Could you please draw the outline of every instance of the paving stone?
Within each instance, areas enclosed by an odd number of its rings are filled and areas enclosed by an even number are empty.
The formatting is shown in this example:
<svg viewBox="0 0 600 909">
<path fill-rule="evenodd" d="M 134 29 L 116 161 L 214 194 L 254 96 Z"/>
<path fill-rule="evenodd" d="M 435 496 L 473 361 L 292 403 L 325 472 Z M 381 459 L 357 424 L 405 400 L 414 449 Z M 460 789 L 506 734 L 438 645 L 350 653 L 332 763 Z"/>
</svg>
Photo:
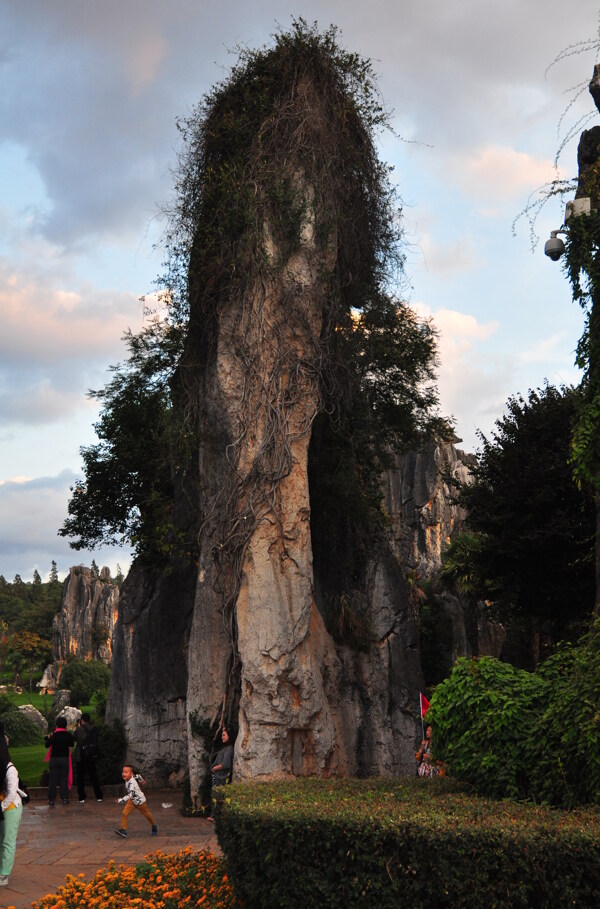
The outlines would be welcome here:
<svg viewBox="0 0 600 909">
<path fill-rule="evenodd" d="M 148 822 L 135 809 L 129 817 L 129 835 L 127 840 L 117 838 L 114 831 L 120 824 L 121 810 L 112 797 L 100 803 L 91 800 L 80 806 L 75 799 L 69 806 L 58 805 L 51 811 L 43 801 L 44 793 L 24 808 L 18 839 L 15 863 L 8 886 L 0 891 L 0 908 L 29 909 L 32 902 L 51 892 L 55 892 L 65 881 L 67 874 L 77 877 L 82 871 L 88 881 L 112 860 L 117 864 L 135 865 L 157 849 L 171 853 L 189 846 L 198 851 L 207 850 L 220 855 L 213 824 L 203 819 L 183 817 L 180 813 L 181 793 L 173 790 L 146 790 L 148 805 L 159 827 L 159 835 L 151 838 Z M 174 806 L 163 810 L 161 802 L 170 802 Z"/>
</svg>

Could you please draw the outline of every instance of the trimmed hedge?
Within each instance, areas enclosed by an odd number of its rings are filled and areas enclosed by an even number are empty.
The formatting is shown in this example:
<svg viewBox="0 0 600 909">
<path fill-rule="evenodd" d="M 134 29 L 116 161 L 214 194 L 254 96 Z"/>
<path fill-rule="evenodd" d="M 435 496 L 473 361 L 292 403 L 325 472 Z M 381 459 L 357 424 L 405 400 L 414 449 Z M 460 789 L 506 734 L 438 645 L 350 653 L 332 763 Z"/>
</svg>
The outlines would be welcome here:
<svg viewBox="0 0 600 909">
<path fill-rule="evenodd" d="M 530 805 L 490 801 L 470 795 L 449 780 L 328 780 L 306 779 L 291 783 L 237 784 L 217 791 L 216 830 L 236 892 L 249 909 L 292 909 L 309 906 L 328 909 L 374 906 L 385 909 L 419 905 L 420 909 L 519 907 L 593 906 L 600 890 L 600 812 L 595 809 L 570 813 Z"/>
</svg>

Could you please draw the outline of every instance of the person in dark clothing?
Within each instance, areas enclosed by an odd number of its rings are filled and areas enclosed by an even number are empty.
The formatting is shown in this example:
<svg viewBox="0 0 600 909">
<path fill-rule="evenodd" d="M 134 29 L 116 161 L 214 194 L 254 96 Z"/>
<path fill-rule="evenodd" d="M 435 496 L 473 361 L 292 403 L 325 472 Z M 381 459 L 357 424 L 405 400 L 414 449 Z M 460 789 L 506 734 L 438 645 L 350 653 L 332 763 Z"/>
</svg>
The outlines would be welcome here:
<svg viewBox="0 0 600 909">
<path fill-rule="evenodd" d="M 97 801 L 102 802 L 103 794 L 98 778 L 95 760 L 98 754 L 98 737 L 96 728 L 91 724 L 89 713 L 83 713 L 74 734 L 75 744 L 74 760 L 76 768 L 78 795 L 79 802 L 84 803 L 86 798 L 85 785 L 85 776 L 87 772 L 91 781 Z"/>
<path fill-rule="evenodd" d="M 67 729 L 67 720 L 63 717 L 58 717 L 56 721 L 56 727 L 53 733 L 45 736 L 45 744 L 50 747 L 45 759 L 49 761 L 49 781 L 48 792 L 49 806 L 54 808 L 57 784 L 59 786 L 62 803 L 66 805 L 69 801 L 69 794 L 72 784 L 72 768 L 70 748 L 76 743 L 73 736 Z"/>
<path fill-rule="evenodd" d="M 222 738 L 222 747 L 211 761 L 212 785 L 213 790 L 217 787 L 225 785 L 231 781 L 233 762 L 234 749 L 229 736 L 227 729 L 223 728 L 221 736 Z M 214 795 L 211 799 L 211 806 L 214 806 L 215 800 Z M 209 820 L 215 820 L 210 813 Z"/>
</svg>

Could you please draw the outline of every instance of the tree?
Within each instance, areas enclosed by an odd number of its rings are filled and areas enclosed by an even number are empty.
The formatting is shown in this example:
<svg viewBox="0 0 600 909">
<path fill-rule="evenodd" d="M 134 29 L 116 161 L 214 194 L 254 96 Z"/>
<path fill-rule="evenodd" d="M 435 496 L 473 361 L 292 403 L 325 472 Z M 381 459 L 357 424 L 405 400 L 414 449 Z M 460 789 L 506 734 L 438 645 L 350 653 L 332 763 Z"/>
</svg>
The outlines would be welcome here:
<svg viewBox="0 0 600 909">
<path fill-rule="evenodd" d="M 58 582 L 58 578 L 57 565 L 56 561 L 52 560 L 51 565 L 50 576 L 49 578 L 50 582 Z"/>
<path fill-rule="evenodd" d="M 43 663 L 49 662 L 52 656 L 51 642 L 32 632 L 23 631 L 13 635 L 9 642 L 8 656 L 13 666 L 15 674 L 15 685 L 17 682 L 18 676 L 25 666 L 29 672 L 29 691 L 33 691 L 33 671 Z"/>
<path fill-rule="evenodd" d="M 74 538 L 70 545 L 75 549 L 92 549 L 99 545 L 131 545 L 140 554 L 164 555 L 163 546 L 168 549 L 172 528 L 173 484 L 171 464 L 170 426 L 172 409 L 169 382 L 180 352 L 180 336 L 165 323 L 151 322 L 138 336 L 128 332 L 124 338 L 130 355 L 124 363 L 111 367 L 113 377 L 104 389 L 89 392 L 90 396 L 102 402 L 101 416 L 95 427 L 99 443 L 82 449 L 85 479 L 75 482 L 68 508 L 69 515 L 58 534 Z"/>
<path fill-rule="evenodd" d="M 465 576 L 479 594 L 486 593 L 509 612 L 534 617 L 537 622 L 546 622 L 556 635 L 569 630 L 580 631 L 592 612 L 594 585 L 594 540 L 595 512 L 593 498 L 574 484 L 570 463 L 570 435 L 577 416 L 581 392 L 573 388 L 557 388 L 548 385 L 523 397 L 519 395 L 508 399 L 505 415 L 497 421 L 491 438 L 480 435 L 482 447 L 473 470 L 473 482 L 459 484 L 456 499 L 468 512 L 468 528 L 477 538 L 461 550 L 458 540 L 445 556 L 445 574 L 458 579 Z"/>
<path fill-rule="evenodd" d="M 69 660 L 61 673 L 60 680 L 61 686 L 71 691 L 71 702 L 79 704 L 89 704 L 93 695 L 98 692 L 107 690 L 110 682 L 110 668 L 101 661 L 93 660 L 85 661 L 77 659 Z"/>
<path fill-rule="evenodd" d="M 575 648 L 566 644 L 532 673 L 488 657 L 457 660 L 451 675 L 437 686 L 432 696 L 428 716 L 435 729 L 434 755 L 448 762 L 451 773 L 483 794 L 497 798 L 521 798 L 566 807 L 600 802 L 600 728 L 597 711 L 600 695 L 600 626 L 596 622 Z"/>
<path fill-rule="evenodd" d="M 41 577 L 37 569 L 35 569 L 33 575 L 33 581 L 34 585 L 38 586 L 41 585 L 42 581 Z"/>
</svg>

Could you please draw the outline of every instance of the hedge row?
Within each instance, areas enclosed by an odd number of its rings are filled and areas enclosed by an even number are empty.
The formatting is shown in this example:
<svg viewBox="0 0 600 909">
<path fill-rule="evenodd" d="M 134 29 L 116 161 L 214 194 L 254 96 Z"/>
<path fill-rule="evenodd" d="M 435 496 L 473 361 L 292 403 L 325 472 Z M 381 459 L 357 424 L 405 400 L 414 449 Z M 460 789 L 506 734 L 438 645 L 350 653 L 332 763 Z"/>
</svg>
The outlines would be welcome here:
<svg viewBox="0 0 600 909">
<path fill-rule="evenodd" d="M 309 779 L 285 783 L 235 785 L 219 791 L 215 825 L 235 891 L 249 909 L 269 909 L 313 906 L 325 909 L 376 906 L 381 909 L 418 905 L 422 909 L 497 907 L 593 906 L 600 890 L 600 813 L 596 809 L 569 813 L 537 806 L 491 801 L 469 795 L 450 780 L 324 780 Z"/>
</svg>

